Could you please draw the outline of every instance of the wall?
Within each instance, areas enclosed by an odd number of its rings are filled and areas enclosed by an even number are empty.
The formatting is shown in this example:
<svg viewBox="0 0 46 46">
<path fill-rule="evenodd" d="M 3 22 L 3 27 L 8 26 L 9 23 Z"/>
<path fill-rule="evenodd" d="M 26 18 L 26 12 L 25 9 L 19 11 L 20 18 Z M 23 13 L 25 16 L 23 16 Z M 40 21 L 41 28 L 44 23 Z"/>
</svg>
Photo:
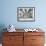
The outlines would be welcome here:
<svg viewBox="0 0 46 46">
<path fill-rule="evenodd" d="M 0 0 L 1 8 L 0 21 L 0 26 L 1 24 L 6 26 L 10 24 L 12 24 L 17 28 L 30 28 L 28 27 L 32 28 L 30 27 L 34 28 L 39 27 L 46 28 L 46 8 L 45 3 L 46 5 L 46 0 Z M 17 7 L 35 7 L 35 22 L 18 22 L 17 19 Z"/>
</svg>

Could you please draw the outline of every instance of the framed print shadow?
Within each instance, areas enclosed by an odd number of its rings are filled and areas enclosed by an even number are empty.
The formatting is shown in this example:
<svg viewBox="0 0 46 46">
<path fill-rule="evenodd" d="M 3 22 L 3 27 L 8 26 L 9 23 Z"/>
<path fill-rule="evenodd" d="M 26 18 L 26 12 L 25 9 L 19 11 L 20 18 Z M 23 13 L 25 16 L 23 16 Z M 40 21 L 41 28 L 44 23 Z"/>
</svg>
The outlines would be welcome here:
<svg viewBox="0 0 46 46">
<path fill-rule="evenodd" d="M 17 20 L 23 22 L 28 22 L 35 21 L 35 7 L 18 7 L 17 10 Z"/>
</svg>

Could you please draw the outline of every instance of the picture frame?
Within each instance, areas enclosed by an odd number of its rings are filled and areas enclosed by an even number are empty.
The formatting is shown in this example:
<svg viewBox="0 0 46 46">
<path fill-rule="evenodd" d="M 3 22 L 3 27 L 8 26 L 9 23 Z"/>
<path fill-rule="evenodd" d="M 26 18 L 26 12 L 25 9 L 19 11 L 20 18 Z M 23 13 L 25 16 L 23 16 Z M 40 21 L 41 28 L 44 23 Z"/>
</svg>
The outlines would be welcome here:
<svg viewBox="0 0 46 46">
<path fill-rule="evenodd" d="M 17 10 L 17 21 L 24 22 L 30 22 L 35 21 L 35 7 L 18 7 Z"/>
</svg>

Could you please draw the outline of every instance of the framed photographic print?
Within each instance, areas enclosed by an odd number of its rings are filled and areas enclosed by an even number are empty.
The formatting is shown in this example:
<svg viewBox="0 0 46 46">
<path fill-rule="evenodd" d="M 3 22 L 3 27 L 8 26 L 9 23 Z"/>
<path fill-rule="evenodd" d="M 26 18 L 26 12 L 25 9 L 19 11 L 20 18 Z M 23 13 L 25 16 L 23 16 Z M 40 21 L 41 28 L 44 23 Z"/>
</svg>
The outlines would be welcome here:
<svg viewBox="0 0 46 46">
<path fill-rule="evenodd" d="M 35 21 L 35 7 L 18 7 L 17 10 L 17 19 L 18 21 L 27 22 Z"/>
</svg>

